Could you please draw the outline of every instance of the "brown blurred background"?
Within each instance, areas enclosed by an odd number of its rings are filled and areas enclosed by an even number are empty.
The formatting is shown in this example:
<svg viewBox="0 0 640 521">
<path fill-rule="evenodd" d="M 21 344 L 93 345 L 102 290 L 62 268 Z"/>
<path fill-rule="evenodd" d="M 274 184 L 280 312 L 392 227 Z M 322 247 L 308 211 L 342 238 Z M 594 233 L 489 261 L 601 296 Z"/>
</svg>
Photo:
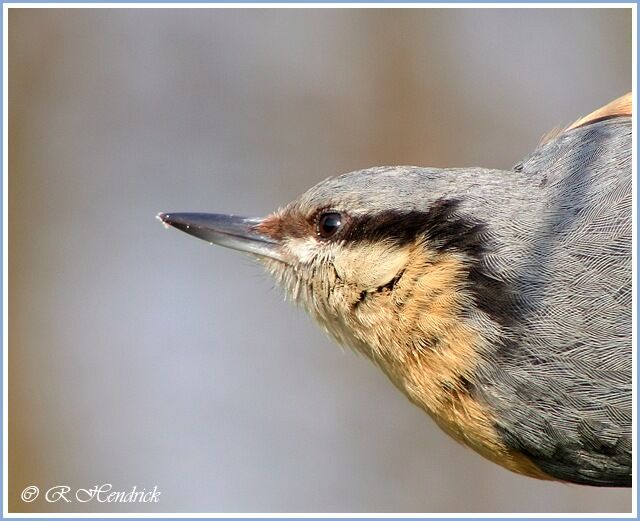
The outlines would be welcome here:
<svg viewBox="0 0 640 521">
<path fill-rule="evenodd" d="M 375 164 L 510 167 L 530 152 L 549 129 L 569 122 L 631 89 L 631 9 L 409 9 L 165 10 L 9 9 L 9 340 L 9 511 L 324 512 L 630 512 L 631 492 L 541 482 L 511 474 L 452 441 L 402 396 L 367 361 L 335 347 L 301 311 L 292 308 L 253 262 L 162 226 L 153 217 L 160 211 L 212 211 L 264 215 L 326 177 Z M 105 482 L 120 490 L 157 486 L 162 493 L 158 505 L 22 502 L 19 495 L 27 485 L 89 487 Z"/>
</svg>

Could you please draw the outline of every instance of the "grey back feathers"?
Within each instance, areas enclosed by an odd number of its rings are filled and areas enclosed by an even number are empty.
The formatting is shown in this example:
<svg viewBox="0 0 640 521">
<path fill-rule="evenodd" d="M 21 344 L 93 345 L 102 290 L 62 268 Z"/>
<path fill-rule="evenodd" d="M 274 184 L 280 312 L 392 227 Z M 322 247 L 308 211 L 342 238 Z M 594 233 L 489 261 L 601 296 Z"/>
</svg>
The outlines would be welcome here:
<svg viewBox="0 0 640 521">
<path fill-rule="evenodd" d="M 413 167 L 382 167 L 346 174 L 320 183 L 294 203 L 303 214 L 327 208 L 347 211 L 355 217 L 399 211 L 429 217 L 438 206 L 448 210 L 440 217 L 454 235 L 464 231 L 476 247 L 466 252 L 475 259 L 476 295 L 477 306 L 466 310 L 464 318 L 481 330 L 490 345 L 482 353 L 483 360 L 469 389 L 495 413 L 497 430 L 507 446 L 525 455 L 547 473 L 559 479 L 599 486 L 629 486 L 631 482 L 631 159 L 631 118 L 618 117 L 571 129 L 542 145 L 511 172 L 476 168 L 443 170 Z M 471 247 L 453 242 L 451 247 Z"/>
<path fill-rule="evenodd" d="M 615 118 L 573 130 L 544 145 L 520 166 L 521 174 L 539 184 L 539 207 L 527 209 L 535 214 L 500 223 L 496 239 L 500 243 L 520 243 L 509 254 L 491 257 L 497 272 L 509 278 L 521 297 L 516 311 L 521 326 L 509 331 L 502 349 L 497 352 L 499 364 L 486 364 L 480 376 L 482 393 L 501 418 L 499 429 L 508 444 L 529 456 L 546 472 L 562 479 L 593 485 L 631 486 L 631 311 L 631 203 L 631 118 Z M 535 222 L 533 227 L 522 222 L 527 220 Z"/>
</svg>

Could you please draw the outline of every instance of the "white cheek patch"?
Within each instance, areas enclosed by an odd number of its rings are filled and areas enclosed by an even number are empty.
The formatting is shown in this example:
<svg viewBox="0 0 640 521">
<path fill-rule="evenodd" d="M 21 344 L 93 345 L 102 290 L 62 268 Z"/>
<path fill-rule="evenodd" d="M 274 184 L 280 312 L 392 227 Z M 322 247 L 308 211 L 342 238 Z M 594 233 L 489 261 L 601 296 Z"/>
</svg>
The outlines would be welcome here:
<svg viewBox="0 0 640 521">
<path fill-rule="evenodd" d="M 335 254 L 334 265 L 340 278 L 354 283 L 366 290 L 371 290 L 385 285 L 393 279 L 407 264 L 409 255 L 409 248 L 400 248 L 389 245 L 367 243 L 369 244 L 351 245 L 343 247 Z"/>
<path fill-rule="evenodd" d="M 311 237 L 304 238 L 288 239 L 284 245 L 286 252 L 294 258 L 301 264 L 308 264 L 315 260 L 320 253 L 320 245 L 317 240 Z"/>
<path fill-rule="evenodd" d="M 293 257 L 298 264 L 320 266 L 331 263 L 340 279 L 365 291 L 372 290 L 385 285 L 393 279 L 406 265 L 409 259 L 410 247 L 399 248 L 393 245 L 381 243 L 362 243 L 358 244 L 332 243 L 323 243 L 312 237 L 302 238 L 288 239 L 284 245 L 287 255 Z"/>
</svg>

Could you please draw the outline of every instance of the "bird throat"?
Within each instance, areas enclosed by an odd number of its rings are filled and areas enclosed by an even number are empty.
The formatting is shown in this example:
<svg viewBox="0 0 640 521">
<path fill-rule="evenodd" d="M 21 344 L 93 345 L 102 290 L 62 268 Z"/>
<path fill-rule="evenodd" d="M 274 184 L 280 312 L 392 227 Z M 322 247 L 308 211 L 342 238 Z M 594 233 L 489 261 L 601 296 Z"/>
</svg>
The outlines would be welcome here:
<svg viewBox="0 0 640 521">
<path fill-rule="evenodd" d="M 455 439 L 472 448 L 485 457 L 513 471 L 543 479 L 551 479 L 527 458 L 507 447 L 496 430 L 492 412 L 477 394 L 475 375 L 483 358 L 492 348 L 487 339 L 465 319 L 465 313 L 473 304 L 473 296 L 466 290 L 467 268 L 464 258 L 455 254 L 429 251 L 422 245 L 417 245 L 408 253 L 406 265 L 383 290 L 357 296 L 345 313 L 315 315 L 323 327 L 342 344 L 346 344 L 369 357 L 412 402 L 430 415 L 440 427 Z"/>
</svg>

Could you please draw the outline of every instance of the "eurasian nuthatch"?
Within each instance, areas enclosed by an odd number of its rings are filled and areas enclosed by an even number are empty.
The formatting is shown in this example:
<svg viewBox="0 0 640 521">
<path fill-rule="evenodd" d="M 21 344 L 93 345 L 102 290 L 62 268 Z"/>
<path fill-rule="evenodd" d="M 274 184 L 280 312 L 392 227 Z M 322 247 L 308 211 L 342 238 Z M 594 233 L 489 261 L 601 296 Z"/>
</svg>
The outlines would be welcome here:
<svg viewBox="0 0 640 521">
<path fill-rule="evenodd" d="M 444 170 L 407 166 L 369 168 L 325 180 L 282 209 L 262 219 L 213 214 L 174 213 L 158 215 L 163 222 L 209 242 L 247 252 L 259 259 L 292 299 L 302 304 L 335 340 L 368 356 L 412 402 L 424 410 L 450 435 L 508 469 L 534 477 L 600 486 L 631 486 L 632 459 L 632 330 L 632 135 L 630 93 L 549 137 L 527 158 L 509 171 L 469 168 Z"/>
</svg>

